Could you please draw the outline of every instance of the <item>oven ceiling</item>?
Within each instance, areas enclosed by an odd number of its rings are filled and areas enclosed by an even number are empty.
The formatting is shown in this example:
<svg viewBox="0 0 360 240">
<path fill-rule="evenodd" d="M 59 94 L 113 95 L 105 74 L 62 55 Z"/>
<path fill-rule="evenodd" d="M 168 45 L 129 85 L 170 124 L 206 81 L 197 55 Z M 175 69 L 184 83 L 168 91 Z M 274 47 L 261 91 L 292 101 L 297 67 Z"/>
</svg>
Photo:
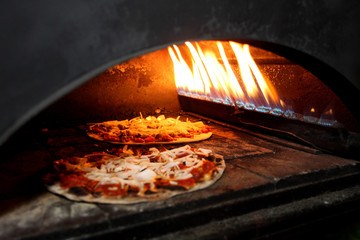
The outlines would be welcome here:
<svg viewBox="0 0 360 240">
<path fill-rule="evenodd" d="M 156 0 L 150 1 L 128 0 L 118 1 L 114 0 L 104 1 L 89 0 L 77 1 L 1 1 L 0 8 L 1 55 L 0 60 L 1 68 L 1 109 L 3 113 L 0 122 L 0 144 L 4 142 L 14 131 L 44 108 L 62 96 L 112 65 L 149 51 L 187 40 L 218 39 L 239 39 L 275 43 L 298 50 L 303 53 L 297 56 L 296 52 L 289 57 L 299 61 L 307 54 L 312 56 L 314 61 L 304 63 L 308 68 L 321 69 L 321 63 L 325 63 L 334 68 L 333 72 L 323 74 L 327 84 L 337 92 L 347 104 L 359 101 L 360 80 L 359 61 L 360 49 L 359 45 L 360 39 L 360 4 L 357 0 L 345 1 L 336 0 L 332 1 L 297 1 L 275 0 L 270 2 L 245 0 L 246 1 L 195 1 L 181 0 L 176 1 Z M 284 49 L 273 49 L 281 52 Z M 354 114 L 359 117 L 358 111 Z"/>
</svg>

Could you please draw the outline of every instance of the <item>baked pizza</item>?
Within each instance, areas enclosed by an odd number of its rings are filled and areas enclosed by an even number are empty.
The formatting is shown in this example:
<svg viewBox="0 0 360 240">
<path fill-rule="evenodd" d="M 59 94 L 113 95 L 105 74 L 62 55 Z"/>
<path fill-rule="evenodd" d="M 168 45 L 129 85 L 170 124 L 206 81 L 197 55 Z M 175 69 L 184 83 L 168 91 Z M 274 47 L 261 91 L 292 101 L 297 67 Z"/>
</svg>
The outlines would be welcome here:
<svg viewBox="0 0 360 240">
<path fill-rule="evenodd" d="M 180 143 L 194 142 L 208 139 L 212 134 L 211 129 L 201 121 L 196 122 L 184 121 L 179 120 L 180 117 L 174 118 L 166 118 L 163 114 L 157 117 L 151 116 L 144 118 L 141 116 L 128 120 L 124 120 L 120 121 L 116 120 L 110 121 L 106 121 L 101 123 L 89 124 L 87 130 L 87 135 L 92 138 L 102 141 L 118 144 L 138 145 L 155 144 Z"/>
<path fill-rule="evenodd" d="M 205 188 L 216 182 L 223 174 L 225 167 L 225 163 L 222 156 L 214 153 L 210 150 L 202 148 L 193 148 L 187 145 L 169 150 L 155 148 L 130 150 L 127 145 L 124 148 L 114 149 L 108 152 L 97 152 L 86 155 L 82 157 L 71 157 L 55 161 L 53 165 L 55 171 L 46 175 L 44 179 L 47 187 L 52 192 L 61 195 L 71 200 L 80 201 L 104 203 L 129 204 L 147 201 L 152 201 L 164 199 L 177 195 Z"/>
</svg>

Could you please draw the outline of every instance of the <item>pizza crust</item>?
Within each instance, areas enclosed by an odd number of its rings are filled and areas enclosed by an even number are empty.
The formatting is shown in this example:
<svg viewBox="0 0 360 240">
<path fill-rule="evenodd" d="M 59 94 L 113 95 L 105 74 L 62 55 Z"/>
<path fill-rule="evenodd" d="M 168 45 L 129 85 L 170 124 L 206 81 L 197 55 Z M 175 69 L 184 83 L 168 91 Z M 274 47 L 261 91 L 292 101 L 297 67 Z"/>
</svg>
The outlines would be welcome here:
<svg viewBox="0 0 360 240">
<path fill-rule="evenodd" d="M 102 195 L 97 197 L 90 194 L 82 195 L 77 195 L 73 193 L 69 192 L 69 189 L 61 187 L 60 182 L 55 182 L 51 184 L 47 184 L 46 186 L 49 191 L 64 197 L 70 200 L 76 201 L 91 202 L 95 203 L 116 204 L 133 204 L 143 202 L 149 202 L 154 201 L 163 200 L 179 195 L 207 188 L 212 185 L 221 178 L 224 172 L 225 168 L 225 161 L 220 155 L 220 161 L 215 163 L 216 170 L 213 174 L 211 179 L 195 183 L 196 185 L 187 189 L 177 189 L 179 190 L 164 188 L 157 188 L 156 192 L 148 194 L 138 195 L 132 194 L 121 196 L 106 196 Z"/>
<path fill-rule="evenodd" d="M 118 142 L 105 140 L 100 136 L 96 134 L 89 132 L 87 132 L 87 135 L 91 138 L 101 141 L 108 142 L 113 144 L 128 145 L 146 145 L 165 144 L 169 144 L 188 143 L 202 141 L 208 139 L 212 136 L 212 132 L 204 133 L 198 135 L 194 135 L 194 137 L 192 138 L 177 138 L 173 141 L 165 142 L 145 142 L 141 143 L 132 141 L 126 142 Z"/>
<path fill-rule="evenodd" d="M 101 141 L 108 142 L 114 144 L 139 145 L 169 144 L 178 143 L 187 143 L 201 141 L 210 138 L 212 134 L 210 128 L 201 121 L 193 122 L 187 120 L 185 121 L 180 120 L 180 115 L 176 118 L 166 118 L 163 114 L 157 117 L 153 116 L 149 116 L 144 119 L 140 113 L 141 117 L 136 117 L 129 120 L 113 120 L 97 123 L 88 123 L 86 132 L 89 137 Z M 162 141 L 155 141 L 157 136 Z M 129 141 L 124 141 L 125 139 Z"/>
<path fill-rule="evenodd" d="M 198 184 L 189 189 L 179 190 L 172 190 L 163 188 L 154 193 L 142 195 L 143 196 L 135 195 L 116 196 L 112 197 L 106 196 L 95 197 L 89 194 L 84 196 L 79 196 L 69 193 L 68 189 L 64 189 L 57 183 L 47 186 L 47 189 L 51 192 L 62 196 L 70 200 L 88 202 L 110 204 L 134 204 L 144 202 L 149 202 L 163 200 L 179 195 L 188 193 L 196 191 L 207 188 L 212 185 L 221 178 L 224 172 L 225 168 L 225 163 L 223 159 L 217 167 L 219 171 L 215 174 L 214 174 L 212 179 L 207 181 L 196 183 Z"/>
</svg>

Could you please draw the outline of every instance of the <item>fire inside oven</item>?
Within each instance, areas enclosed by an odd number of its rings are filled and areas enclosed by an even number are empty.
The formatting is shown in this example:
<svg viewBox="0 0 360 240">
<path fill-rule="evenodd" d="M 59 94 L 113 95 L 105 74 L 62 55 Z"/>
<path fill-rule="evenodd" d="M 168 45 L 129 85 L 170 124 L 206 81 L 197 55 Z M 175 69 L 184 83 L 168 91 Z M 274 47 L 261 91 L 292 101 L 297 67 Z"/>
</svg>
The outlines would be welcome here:
<svg viewBox="0 0 360 240">
<path fill-rule="evenodd" d="M 190 112 L 240 126 L 265 131 L 321 149 L 339 154 L 348 155 L 356 145 L 342 135 L 351 135 L 359 131 L 358 123 L 344 103 L 326 85 L 322 80 L 299 65 L 272 52 L 246 44 L 230 41 L 202 41 L 171 46 L 130 60 L 109 69 L 70 94 L 50 108 L 50 122 L 62 119 L 66 122 L 83 123 L 138 117 L 141 111 L 144 115 L 154 115 L 180 112 Z"/>
<path fill-rule="evenodd" d="M 50 106 L 36 117 L 31 124 L 31 143 L 25 143 L 27 151 L 12 157 L 12 163 L 4 166 L 3 171 L 20 165 L 24 171 L 17 177 L 2 176 L 13 180 L 9 186 L 20 186 L 24 189 L 34 182 L 38 184 L 35 190 L 20 191 L 10 187 L 1 187 L 8 195 L 1 200 L 5 209 L 0 220 L 4 235 L 10 237 L 59 238 L 74 237 L 113 237 L 121 234 L 124 238 L 147 237 L 181 238 L 192 235 L 192 239 L 213 236 L 218 237 L 222 236 L 233 237 L 242 235 L 251 237 L 277 233 L 303 223 L 291 216 L 300 214 L 310 224 L 314 214 L 326 213 L 323 202 L 307 204 L 308 198 L 339 192 L 333 203 L 335 205 L 345 199 L 357 198 L 356 191 L 347 190 L 358 175 L 358 163 L 352 159 L 357 157 L 359 124 L 347 107 L 327 85 L 325 80 L 319 78 L 301 66 L 275 53 L 249 44 L 232 41 L 200 41 L 173 45 L 129 60 L 113 67 L 89 81 Z M 212 128 L 213 136 L 208 140 L 191 144 L 195 147 L 210 148 L 224 156 L 227 166 L 224 176 L 214 185 L 204 190 L 156 202 L 122 206 L 73 202 L 47 192 L 40 185 L 37 178 L 51 162 L 57 159 L 111 149 L 114 145 L 89 139 L 83 131 L 83 126 L 89 123 L 111 120 L 121 120 L 136 117 L 140 114 L 171 117 L 203 121 Z M 333 214 L 343 209 L 331 209 Z M 300 204 L 298 209 L 290 204 Z"/>
</svg>

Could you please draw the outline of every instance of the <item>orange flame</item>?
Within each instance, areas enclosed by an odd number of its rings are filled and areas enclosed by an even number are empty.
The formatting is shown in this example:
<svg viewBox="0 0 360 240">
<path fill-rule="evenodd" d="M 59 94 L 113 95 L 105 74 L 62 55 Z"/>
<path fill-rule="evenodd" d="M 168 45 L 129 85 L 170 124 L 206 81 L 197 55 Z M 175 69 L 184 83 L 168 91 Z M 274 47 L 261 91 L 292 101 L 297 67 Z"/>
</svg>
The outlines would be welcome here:
<svg viewBox="0 0 360 240">
<path fill-rule="evenodd" d="M 195 98 L 205 99 L 210 101 L 219 102 L 229 105 L 241 107 L 249 107 L 253 109 L 265 107 L 266 108 L 278 108 L 281 106 L 279 97 L 273 86 L 262 75 L 251 55 L 249 49 L 249 45 L 233 42 L 229 42 L 233 53 L 228 52 L 228 54 L 235 54 L 240 74 L 236 75 L 233 69 L 234 65 L 229 63 L 223 44 L 219 41 L 215 43 L 219 52 L 207 50 L 203 51 L 198 43 L 194 43 L 186 42 L 185 44 L 190 52 L 192 67 L 190 67 L 184 59 L 178 46 L 174 45 L 168 49 L 174 65 L 175 79 L 176 86 L 179 94 Z"/>
</svg>

